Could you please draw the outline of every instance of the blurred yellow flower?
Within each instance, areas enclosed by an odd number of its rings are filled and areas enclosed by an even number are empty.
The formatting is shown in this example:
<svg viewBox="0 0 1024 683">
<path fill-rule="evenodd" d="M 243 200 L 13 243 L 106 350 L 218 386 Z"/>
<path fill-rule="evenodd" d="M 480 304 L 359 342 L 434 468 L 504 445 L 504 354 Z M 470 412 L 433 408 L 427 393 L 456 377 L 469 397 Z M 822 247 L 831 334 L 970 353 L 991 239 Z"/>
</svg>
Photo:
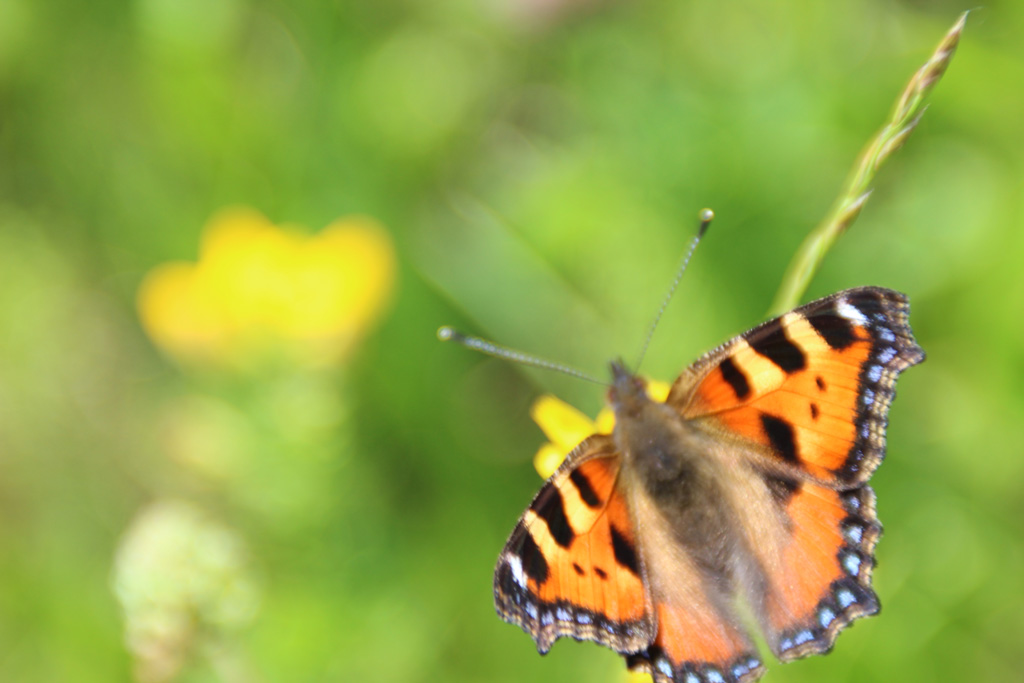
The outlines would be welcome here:
<svg viewBox="0 0 1024 683">
<path fill-rule="evenodd" d="M 153 342 L 178 360 L 229 364 L 274 350 L 306 365 L 332 364 L 343 358 L 381 314 L 393 288 L 396 268 L 393 244 L 384 229 L 368 217 L 341 218 L 317 234 L 308 236 L 295 226 L 276 226 L 252 209 L 232 208 L 215 215 L 203 230 L 198 263 L 167 262 L 148 273 L 139 288 L 137 304 L 142 324 Z"/>
<path fill-rule="evenodd" d="M 531 416 L 551 442 L 542 445 L 534 457 L 534 465 L 541 476 L 546 479 L 551 476 L 572 449 L 588 436 L 596 433 L 611 434 L 614 428 L 615 419 L 614 414 L 610 407 L 606 406 L 599 412 L 595 420 L 591 420 L 575 408 L 551 395 L 543 395 L 531 406 Z M 659 381 L 648 381 L 647 390 L 652 399 L 663 402 L 667 399 L 670 385 Z"/>
</svg>

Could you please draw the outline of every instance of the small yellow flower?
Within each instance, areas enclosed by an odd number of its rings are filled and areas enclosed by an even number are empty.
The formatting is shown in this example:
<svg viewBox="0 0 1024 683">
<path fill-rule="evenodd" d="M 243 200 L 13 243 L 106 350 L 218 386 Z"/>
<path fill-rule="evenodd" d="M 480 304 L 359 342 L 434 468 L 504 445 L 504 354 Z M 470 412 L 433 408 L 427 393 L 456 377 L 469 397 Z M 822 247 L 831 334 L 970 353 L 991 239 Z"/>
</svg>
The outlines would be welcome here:
<svg viewBox="0 0 1024 683">
<path fill-rule="evenodd" d="M 142 324 L 154 343 L 174 357 L 185 362 L 232 364 L 273 350 L 306 365 L 332 364 L 342 359 L 382 313 L 393 287 L 396 267 L 393 245 L 385 230 L 368 217 L 349 217 L 336 221 L 316 235 L 308 235 L 295 226 L 276 226 L 254 210 L 234 207 L 215 215 L 203 230 L 198 263 L 167 262 L 148 273 L 139 288 L 137 303 Z"/>
<path fill-rule="evenodd" d="M 531 416 L 551 442 L 542 445 L 534 457 L 534 465 L 541 476 L 546 479 L 551 476 L 572 449 L 588 436 L 596 433 L 611 434 L 614 428 L 615 419 L 614 414 L 610 407 L 606 406 L 599 412 L 595 420 L 591 420 L 575 408 L 551 395 L 543 395 L 531 406 Z M 652 399 L 663 402 L 667 399 L 671 385 L 658 381 L 650 381 L 647 385 L 647 390 Z"/>
</svg>

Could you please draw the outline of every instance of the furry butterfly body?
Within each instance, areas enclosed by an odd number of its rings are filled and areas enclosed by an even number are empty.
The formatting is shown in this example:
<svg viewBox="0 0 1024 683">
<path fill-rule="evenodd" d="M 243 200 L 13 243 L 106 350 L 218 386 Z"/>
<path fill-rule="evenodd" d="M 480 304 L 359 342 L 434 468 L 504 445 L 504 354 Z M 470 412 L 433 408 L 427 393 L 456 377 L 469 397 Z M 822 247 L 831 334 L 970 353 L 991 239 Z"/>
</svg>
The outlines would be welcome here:
<svg viewBox="0 0 1024 683">
<path fill-rule="evenodd" d="M 494 592 L 498 615 L 530 634 L 543 654 L 561 636 L 598 642 L 624 655 L 630 667 L 650 672 L 658 683 L 724 683 L 756 681 L 765 668 L 736 607 L 744 601 L 774 654 L 783 661 L 830 650 L 838 633 L 854 619 L 878 612 L 878 600 L 871 587 L 873 550 L 881 529 L 876 517 L 873 492 L 866 482 L 884 455 L 886 419 L 898 373 L 925 358 L 909 327 L 907 298 L 891 290 L 867 287 L 844 291 L 806 305 L 748 331 L 700 358 L 677 379 L 664 403 L 649 399 L 643 382 L 616 361 L 608 398 L 616 417 L 614 433 L 585 438 L 543 486 L 510 536 L 495 571 Z"/>
</svg>

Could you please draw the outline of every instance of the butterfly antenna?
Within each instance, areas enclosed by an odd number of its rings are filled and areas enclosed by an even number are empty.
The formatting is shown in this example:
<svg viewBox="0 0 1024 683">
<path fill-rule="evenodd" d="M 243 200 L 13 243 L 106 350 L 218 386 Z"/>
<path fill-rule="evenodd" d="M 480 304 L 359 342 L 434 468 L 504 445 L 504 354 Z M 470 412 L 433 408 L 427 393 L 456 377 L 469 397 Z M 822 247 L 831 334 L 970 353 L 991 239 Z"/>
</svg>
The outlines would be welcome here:
<svg viewBox="0 0 1024 683">
<path fill-rule="evenodd" d="M 706 232 L 711 222 L 715 218 L 712 209 L 704 208 L 699 214 L 700 224 L 697 235 L 693 238 L 680 264 L 675 277 L 666 294 L 644 341 L 638 361 L 635 366 L 637 373 L 644 359 L 651 340 L 663 314 L 674 294 L 697 246 Z"/>
<path fill-rule="evenodd" d="M 566 365 L 547 360 L 505 347 L 481 338 L 466 335 L 448 326 L 442 326 L 436 334 L 441 341 L 453 341 L 464 347 L 498 358 L 520 364 L 555 371 L 606 387 L 608 383 L 599 380 L 581 371 Z"/>
</svg>

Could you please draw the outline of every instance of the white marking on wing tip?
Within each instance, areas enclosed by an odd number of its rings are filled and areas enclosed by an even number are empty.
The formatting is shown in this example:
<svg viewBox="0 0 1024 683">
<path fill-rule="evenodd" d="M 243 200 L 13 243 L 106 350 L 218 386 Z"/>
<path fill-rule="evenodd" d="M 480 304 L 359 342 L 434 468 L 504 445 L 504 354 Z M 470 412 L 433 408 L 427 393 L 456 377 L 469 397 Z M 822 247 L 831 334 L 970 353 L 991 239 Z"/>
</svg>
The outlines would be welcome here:
<svg viewBox="0 0 1024 683">
<path fill-rule="evenodd" d="M 863 395 L 863 401 L 865 406 L 869 406 L 873 403 L 875 398 L 875 394 L 873 390 L 865 388 Z"/>
<path fill-rule="evenodd" d="M 795 645 L 800 645 L 813 640 L 813 633 L 809 630 L 805 629 L 797 633 L 794 638 Z"/>
<path fill-rule="evenodd" d="M 725 683 L 725 680 L 721 673 L 715 670 L 711 669 L 706 672 L 706 676 L 707 680 L 711 683 Z"/>
<path fill-rule="evenodd" d="M 505 559 L 509 566 L 512 573 L 513 579 L 520 587 L 525 588 L 527 587 L 527 578 L 523 569 L 521 559 L 517 556 L 512 554 L 508 554 Z"/>
<path fill-rule="evenodd" d="M 893 332 L 887 328 L 881 328 L 877 331 L 880 338 L 887 342 L 895 342 L 896 338 Z"/>
<path fill-rule="evenodd" d="M 860 543 L 863 536 L 863 528 L 859 525 L 849 525 L 844 532 L 847 539 L 854 543 Z"/>
<path fill-rule="evenodd" d="M 553 624 L 554 618 L 550 611 L 546 611 L 541 614 L 541 624 L 547 626 Z"/>
<path fill-rule="evenodd" d="M 821 609 L 818 616 L 819 618 L 819 623 L 823 628 L 827 628 L 832 623 L 835 618 L 835 613 L 830 609 L 826 607 Z"/>
<path fill-rule="evenodd" d="M 868 318 L 858 309 L 849 303 L 845 298 L 840 298 L 837 304 L 837 310 L 841 316 L 853 321 L 862 326 L 868 325 Z"/>
<path fill-rule="evenodd" d="M 570 613 L 566 609 L 562 607 L 558 607 L 555 612 L 556 618 L 560 621 L 570 621 L 571 617 Z"/>
<path fill-rule="evenodd" d="M 590 624 L 592 620 L 590 615 L 582 612 L 581 612 L 576 615 L 576 619 L 579 624 L 586 625 Z"/>
<path fill-rule="evenodd" d="M 686 679 L 686 683 L 701 683 L 699 678 L 696 674 L 692 673 L 687 673 Z"/>
<path fill-rule="evenodd" d="M 524 609 L 529 616 L 533 619 L 537 619 L 538 613 L 537 606 L 532 602 L 527 602 Z"/>
</svg>

